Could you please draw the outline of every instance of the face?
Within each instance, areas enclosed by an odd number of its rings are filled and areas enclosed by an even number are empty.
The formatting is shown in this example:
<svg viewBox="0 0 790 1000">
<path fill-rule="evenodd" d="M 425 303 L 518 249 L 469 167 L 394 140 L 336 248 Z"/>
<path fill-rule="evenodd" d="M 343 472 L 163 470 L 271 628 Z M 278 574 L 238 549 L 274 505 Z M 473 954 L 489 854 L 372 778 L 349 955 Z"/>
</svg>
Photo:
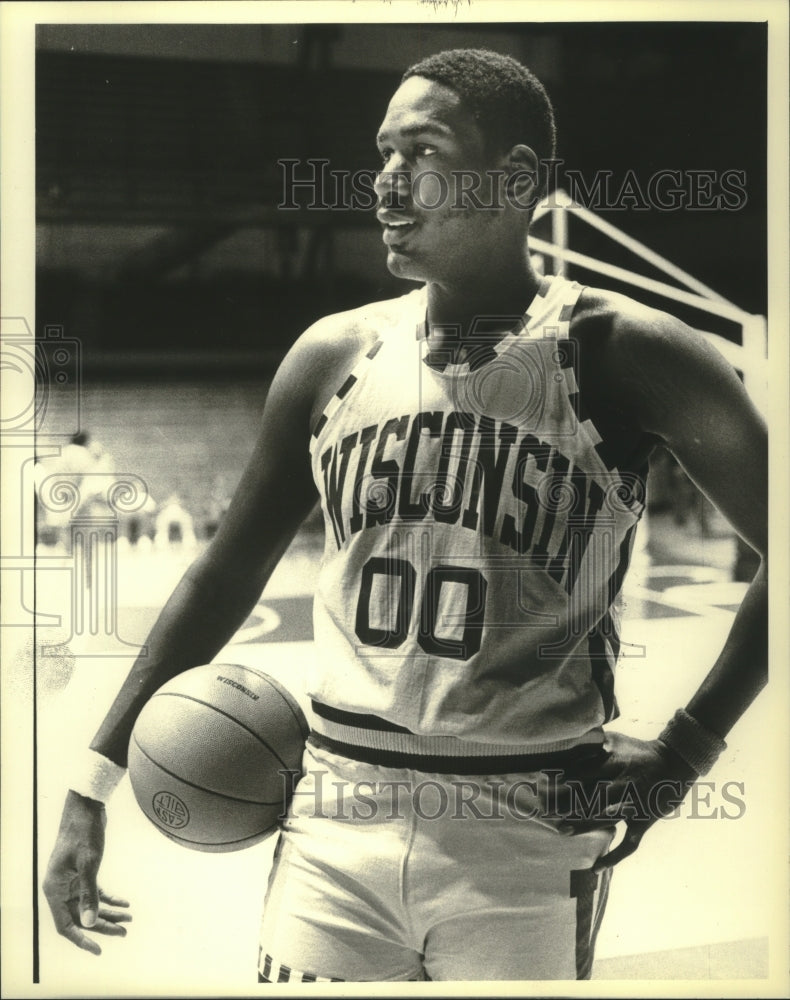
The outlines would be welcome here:
<svg viewBox="0 0 790 1000">
<path fill-rule="evenodd" d="M 384 164 L 375 184 L 378 201 L 377 217 L 382 227 L 389 271 L 400 277 L 449 284 L 467 281 L 485 263 L 490 268 L 493 253 L 502 252 L 503 210 L 487 210 L 473 207 L 477 203 L 497 205 L 497 194 L 492 195 L 492 172 L 503 167 L 486 156 L 481 130 L 454 90 L 420 77 L 408 78 L 393 96 L 376 140 Z M 475 198 L 462 189 L 475 191 Z"/>
</svg>

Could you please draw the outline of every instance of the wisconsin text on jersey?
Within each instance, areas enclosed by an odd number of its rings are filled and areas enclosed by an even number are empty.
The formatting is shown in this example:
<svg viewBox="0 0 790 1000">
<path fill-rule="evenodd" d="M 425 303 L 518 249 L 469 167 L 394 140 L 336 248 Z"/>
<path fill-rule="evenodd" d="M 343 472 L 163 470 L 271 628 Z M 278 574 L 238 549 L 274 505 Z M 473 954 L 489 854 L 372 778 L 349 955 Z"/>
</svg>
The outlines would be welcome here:
<svg viewBox="0 0 790 1000">
<path fill-rule="evenodd" d="M 326 503 L 338 548 L 360 530 L 386 524 L 413 523 L 428 519 L 483 532 L 520 555 L 529 554 L 531 562 L 572 591 L 581 561 L 596 527 L 614 521 L 614 508 L 634 509 L 644 484 L 638 476 L 613 477 L 604 485 L 577 467 L 559 448 L 507 422 L 465 411 L 407 413 L 353 432 L 322 452 L 320 459 Z M 416 466 L 433 466 L 433 473 L 416 472 Z M 419 487 L 425 477 L 428 486 Z"/>
</svg>

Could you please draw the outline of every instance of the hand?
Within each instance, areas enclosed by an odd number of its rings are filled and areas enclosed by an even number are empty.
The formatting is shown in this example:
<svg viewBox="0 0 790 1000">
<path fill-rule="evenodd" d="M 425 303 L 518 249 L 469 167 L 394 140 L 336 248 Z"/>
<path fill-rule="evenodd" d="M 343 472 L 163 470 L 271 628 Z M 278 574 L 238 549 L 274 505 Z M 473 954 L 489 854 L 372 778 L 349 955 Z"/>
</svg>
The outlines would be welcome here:
<svg viewBox="0 0 790 1000">
<path fill-rule="evenodd" d="M 96 955 L 101 954 L 101 948 L 95 940 L 83 933 L 79 924 L 101 934 L 125 937 L 126 931 L 122 924 L 131 920 L 130 914 L 118 911 L 115 907 L 125 908 L 129 906 L 126 900 L 105 893 L 97 886 L 97 875 L 103 854 L 106 813 L 102 804 L 70 790 L 67 797 L 56 841 L 49 863 L 43 886 L 58 932 L 80 948 Z"/>
<path fill-rule="evenodd" d="M 622 841 L 611 851 L 599 859 L 593 867 L 595 873 L 614 866 L 637 849 L 643 836 L 656 820 L 672 813 L 682 800 L 698 776 L 695 770 L 659 740 L 645 741 L 607 731 L 602 754 L 565 773 L 558 788 L 557 811 L 562 817 L 559 832 L 573 835 L 625 820 L 626 828 Z"/>
</svg>

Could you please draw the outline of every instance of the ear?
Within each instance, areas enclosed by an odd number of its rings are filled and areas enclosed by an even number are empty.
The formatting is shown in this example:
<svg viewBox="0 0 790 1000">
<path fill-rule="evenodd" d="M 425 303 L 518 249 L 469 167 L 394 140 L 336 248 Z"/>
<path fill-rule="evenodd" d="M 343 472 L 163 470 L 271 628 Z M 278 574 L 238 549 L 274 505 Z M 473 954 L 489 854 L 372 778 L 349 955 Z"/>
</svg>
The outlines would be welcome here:
<svg viewBox="0 0 790 1000">
<path fill-rule="evenodd" d="M 510 200 L 521 208 L 533 207 L 537 203 L 540 186 L 540 178 L 539 174 L 540 166 L 539 160 L 532 148 L 524 144 L 517 144 L 511 148 L 505 159 L 507 193 Z"/>
</svg>

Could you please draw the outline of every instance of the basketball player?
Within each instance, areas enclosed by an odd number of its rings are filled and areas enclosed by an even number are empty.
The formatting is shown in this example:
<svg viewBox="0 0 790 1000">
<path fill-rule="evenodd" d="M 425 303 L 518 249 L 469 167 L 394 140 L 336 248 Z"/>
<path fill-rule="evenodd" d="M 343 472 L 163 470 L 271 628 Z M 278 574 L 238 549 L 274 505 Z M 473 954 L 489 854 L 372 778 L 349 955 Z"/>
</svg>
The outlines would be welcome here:
<svg viewBox="0 0 790 1000">
<path fill-rule="evenodd" d="M 72 784 L 44 885 L 59 931 L 82 949 L 101 951 L 89 933 L 122 934 L 123 907 L 97 889 L 107 796 L 126 766 L 129 735 L 144 702 L 168 677 L 213 658 L 241 625 L 318 494 L 324 509 L 327 541 L 315 599 L 316 661 L 308 682 L 315 716 L 300 781 L 278 843 L 261 932 L 259 981 L 547 979 L 588 978 L 611 870 L 713 764 L 729 731 L 766 679 L 766 450 L 764 426 L 733 371 L 705 341 L 677 320 L 621 296 L 533 273 L 527 239 L 530 209 L 541 194 L 541 162 L 554 154 L 554 124 L 550 102 L 536 78 L 513 59 L 477 49 L 433 55 L 407 71 L 386 112 L 377 140 L 383 163 L 375 187 L 388 267 L 397 276 L 425 283 L 405 296 L 325 318 L 298 339 L 274 378 L 255 451 L 215 539 L 178 585 L 92 744 L 91 769 Z M 652 741 L 639 741 L 602 728 L 617 713 L 611 680 L 619 642 L 615 605 L 642 510 L 647 456 L 660 441 L 763 559 L 719 656 L 690 700 Z M 617 820 L 625 820 L 624 838 L 613 846 Z"/>
</svg>

